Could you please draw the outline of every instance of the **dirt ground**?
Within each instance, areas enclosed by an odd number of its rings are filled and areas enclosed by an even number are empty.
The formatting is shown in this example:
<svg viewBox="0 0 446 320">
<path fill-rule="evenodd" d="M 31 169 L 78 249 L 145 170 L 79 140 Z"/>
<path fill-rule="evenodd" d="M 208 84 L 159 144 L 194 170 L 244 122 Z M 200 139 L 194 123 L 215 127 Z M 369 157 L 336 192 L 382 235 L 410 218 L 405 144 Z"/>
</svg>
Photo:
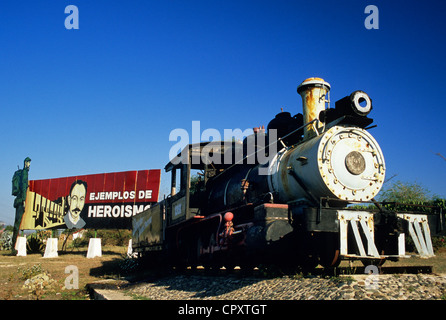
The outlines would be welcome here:
<svg viewBox="0 0 446 320">
<path fill-rule="evenodd" d="M 119 271 L 122 269 L 118 266 L 124 259 L 128 247 L 118 247 L 104 246 L 102 249 L 102 257 L 86 258 L 88 248 L 64 252 L 59 252 L 59 256 L 54 258 L 43 258 L 42 254 L 28 254 L 24 257 L 11 256 L 10 252 L 0 251 L 0 300 L 84 300 L 90 298 L 85 286 L 89 283 L 103 279 L 120 277 Z M 23 288 L 27 278 L 42 272 L 43 271 L 48 272 L 50 280 L 45 283 L 43 288 Z M 75 267 L 78 271 L 78 290 L 73 280 Z M 66 289 L 65 283 L 68 276 L 69 289 Z"/>
<path fill-rule="evenodd" d="M 104 246 L 102 250 L 102 257 L 86 258 L 87 248 L 64 252 L 59 252 L 59 256 L 55 258 L 43 258 L 42 254 L 29 254 L 24 257 L 11 256 L 10 252 L 0 251 L 0 300 L 86 300 L 90 299 L 85 285 L 99 280 L 110 279 L 122 279 L 122 267 L 128 247 Z M 435 257 L 428 259 L 415 258 L 403 259 L 398 262 L 387 261 L 384 266 L 433 266 L 433 272 L 437 274 L 446 274 L 446 248 L 437 251 Z M 45 283 L 44 289 L 24 287 L 26 279 L 43 271 L 49 274 L 49 283 Z M 78 289 L 73 288 L 65 289 L 67 277 L 71 277 L 73 266 L 78 269 Z M 362 262 L 353 262 L 350 267 L 362 266 Z M 343 261 L 340 266 L 349 267 L 349 262 Z M 68 283 L 73 286 L 73 281 Z"/>
</svg>

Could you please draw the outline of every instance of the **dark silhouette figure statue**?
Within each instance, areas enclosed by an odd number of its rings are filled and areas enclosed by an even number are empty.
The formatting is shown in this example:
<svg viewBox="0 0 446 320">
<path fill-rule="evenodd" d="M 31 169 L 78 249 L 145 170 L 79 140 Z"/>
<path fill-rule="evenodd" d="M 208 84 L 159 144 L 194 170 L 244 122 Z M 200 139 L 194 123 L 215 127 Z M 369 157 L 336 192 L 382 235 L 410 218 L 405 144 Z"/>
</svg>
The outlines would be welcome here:
<svg viewBox="0 0 446 320">
<path fill-rule="evenodd" d="M 19 230 L 23 215 L 25 210 L 27 189 L 28 189 L 28 171 L 29 173 L 31 159 L 28 156 L 24 161 L 23 169 L 17 170 L 14 174 L 12 183 L 13 187 L 12 195 L 16 196 L 14 203 L 14 208 L 16 208 L 15 220 L 13 229 L 12 248 L 12 253 L 15 253 L 15 246 L 19 232 Z"/>
</svg>

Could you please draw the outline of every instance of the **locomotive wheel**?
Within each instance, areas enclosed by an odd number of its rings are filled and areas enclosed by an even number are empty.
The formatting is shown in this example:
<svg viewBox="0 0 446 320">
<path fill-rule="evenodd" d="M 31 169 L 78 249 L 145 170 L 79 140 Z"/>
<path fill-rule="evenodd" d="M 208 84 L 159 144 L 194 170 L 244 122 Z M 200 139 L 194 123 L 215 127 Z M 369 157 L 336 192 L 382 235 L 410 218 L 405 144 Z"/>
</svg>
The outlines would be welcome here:
<svg viewBox="0 0 446 320">
<path fill-rule="evenodd" d="M 205 267 L 210 268 L 208 269 L 213 269 L 217 268 L 217 264 L 215 254 L 213 250 L 215 245 L 216 245 L 216 234 L 214 233 L 212 233 L 209 238 L 208 243 L 208 248 L 209 252 L 206 256 L 205 263 Z"/>
<path fill-rule="evenodd" d="M 198 236 L 197 240 L 196 241 L 196 254 L 195 259 L 198 265 L 199 264 L 200 264 L 201 259 L 202 261 L 202 256 L 204 247 L 203 246 L 203 242 L 201 236 Z"/>
<path fill-rule="evenodd" d="M 216 244 L 216 234 L 214 233 L 212 233 L 209 239 L 209 244 L 210 256 L 210 260 L 212 260 L 214 256 L 214 247 Z"/>
<path fill-rule="evenodd" d="M 223 265 L 226 270 L 227 273 L 231 273 L 235 271 L 234 270 L 236 266 L 236 264 L 232 262 L 224 262 Z"/>
<path fill-rule="evenodd" d="M 339 266 L 340 262 L 341 262 L 338 235 L 337 233 L 323 233 L 318 235 L 319 255 L 319 263 L 325 268 L 331 268 Z"/>
<path fill-rule="evenodd" d="M 323 256 L 320 256 L 319 259 L 320 264 L 325 268 L 329 268 L 338 267 L 341 261 L 340 256 L 340 250 L 338 249 L 339 250 L 332 251 L 330 255 L 330 252 Z"/>
<path fill-rule="evenodd" d="M 317 257 L 313 256 L 307 256 L 302 258 L 300 258 L 299 265 L 304 273 L 311 272 L 316 268 L 319 263 Z"/>
</svg>

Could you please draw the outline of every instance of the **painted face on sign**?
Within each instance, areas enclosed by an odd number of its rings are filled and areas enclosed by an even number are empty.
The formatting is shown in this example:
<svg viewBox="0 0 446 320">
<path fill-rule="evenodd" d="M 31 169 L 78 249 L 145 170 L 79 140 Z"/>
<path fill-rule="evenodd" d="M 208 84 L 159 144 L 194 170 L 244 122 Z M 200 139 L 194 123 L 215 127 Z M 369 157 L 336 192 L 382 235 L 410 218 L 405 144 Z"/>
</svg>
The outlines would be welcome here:
<svg viewBox="0 0 446 320">
<path fill-rule="evenodd" d="M 75 220 L 79 219 L 79 216 L 85 204 L 85 200 L 86 192 L 85 186 L 82 184 L 76 184 L 72 190 L 70 195 L 68 198 L 69 210 L 71 214 L 72 219 Z"/>
</svg>

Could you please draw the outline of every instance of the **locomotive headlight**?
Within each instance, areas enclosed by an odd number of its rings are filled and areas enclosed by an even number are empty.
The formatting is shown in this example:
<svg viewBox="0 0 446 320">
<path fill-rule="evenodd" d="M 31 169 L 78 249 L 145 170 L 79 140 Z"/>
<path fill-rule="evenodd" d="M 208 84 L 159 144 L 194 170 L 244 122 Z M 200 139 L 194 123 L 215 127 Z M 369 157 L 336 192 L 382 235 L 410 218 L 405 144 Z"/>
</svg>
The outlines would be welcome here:
<svg viewBox="0 0 446 320">
<path fill-rule="evenodd" d="M 372 109 L 372 101 L 368 94 L 360 90 L 358 90 L 338 101 L 336 101 L 335 106 L 336 108 L 341 114 L 346 115 L 365 116 L 369 114 Z"/>
<path fill-rule="evenodd" d="M 356 91 L 351 94 L 352 108 L 358 115 L 364 116 L 368 114 L 371 111 L 372 107 L 372 103 L 370 98 L 365 92 L 361 91 Z"/>
</svg>

